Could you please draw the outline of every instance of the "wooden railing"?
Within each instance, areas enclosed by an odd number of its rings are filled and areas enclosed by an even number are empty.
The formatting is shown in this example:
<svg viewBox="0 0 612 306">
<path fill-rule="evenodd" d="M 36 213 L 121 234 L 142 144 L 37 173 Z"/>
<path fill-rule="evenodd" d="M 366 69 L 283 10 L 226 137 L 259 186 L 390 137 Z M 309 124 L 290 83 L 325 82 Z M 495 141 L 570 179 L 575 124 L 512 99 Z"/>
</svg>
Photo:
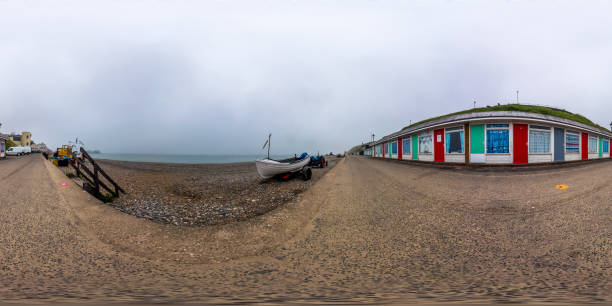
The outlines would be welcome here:
<svg viewBox="0 0 612 306">
<path fill-rule="evenodd" d="M 119 197 L 120 193 L 126 193 L 96 162 L 86 151 L 82 146 L 80 150 L 82 157 L 73 159 L 70 164 L 76 171 L 76 176 L 81 178 L 84 180 L 83 185 L 83 189 L 84 189 L 96 197 L 100 199 L 104 200 L 105 198 L 101 191 L 102 188 L 110 193 L 114 197 Z M 111 187 L 101 180 L 101 177 L 107 181 Z M 91 164 L 93 170 L 88 168 L 87 163 Z"/>
</svg>

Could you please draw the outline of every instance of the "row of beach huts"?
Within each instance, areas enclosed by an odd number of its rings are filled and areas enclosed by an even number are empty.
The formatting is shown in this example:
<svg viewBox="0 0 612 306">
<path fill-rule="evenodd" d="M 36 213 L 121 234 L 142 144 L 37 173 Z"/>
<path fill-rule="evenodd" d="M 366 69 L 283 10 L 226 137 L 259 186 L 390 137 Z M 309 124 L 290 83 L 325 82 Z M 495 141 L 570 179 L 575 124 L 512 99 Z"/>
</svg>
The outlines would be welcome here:
<svg viewBox="0 0 612 306">
<path fill-rule="evenodd" d="M 606 158 L 610 158 L 610 142 L 612 138 L 610 131 L 594 126 L 559 117 L 537 113 L 514 111 L 490 111 L 454 115 L 412 126 L 372 142 L 365 146 L 364 155 L 380 158 L 444 163 L 467 164 L 522 164 L 564 162 Z"/>
</svg>

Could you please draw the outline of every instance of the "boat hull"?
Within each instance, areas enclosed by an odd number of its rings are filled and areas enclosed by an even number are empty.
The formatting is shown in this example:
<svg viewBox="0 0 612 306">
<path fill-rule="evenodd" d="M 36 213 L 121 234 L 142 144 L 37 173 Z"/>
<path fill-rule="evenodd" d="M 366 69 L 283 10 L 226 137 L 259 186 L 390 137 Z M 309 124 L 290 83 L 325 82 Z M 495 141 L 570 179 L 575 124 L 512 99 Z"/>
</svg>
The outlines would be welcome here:
<svg viewBox="0 0 612 306">
<path fill-rule="evenodd" d="M 303 169 L 310 161 L 309 155 L 300 160 L 293 163 L 287 163 L 279 162 L 274 160 L 266 159 L 256 161 L 256 166 L 259 176 L 264 179 L 268 179 L 273 177 L 279 174 L 299 171 Z"/>
</svg>

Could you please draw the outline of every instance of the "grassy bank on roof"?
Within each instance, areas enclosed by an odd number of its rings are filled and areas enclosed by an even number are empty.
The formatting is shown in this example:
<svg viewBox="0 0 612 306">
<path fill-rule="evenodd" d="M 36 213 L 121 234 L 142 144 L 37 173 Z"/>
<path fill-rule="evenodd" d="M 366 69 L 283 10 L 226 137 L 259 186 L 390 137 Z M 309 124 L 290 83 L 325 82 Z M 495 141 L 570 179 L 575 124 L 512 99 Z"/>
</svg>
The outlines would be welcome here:
<svg viewBox="0 0 612 306">
<path fill-rule="evenodd" d="M 514 104 L 508 104 L 506 105 L 488 106 L 486 107 L 470 109 L 424 120 L 403 128 L 403 130 L 412 127 L 432 121 L 456 115 L 481 112 L 502 111 L 515 111 L 540 114 L 554 116 L 575 121 L 587 125 L 609 132 L 610 130 L 595 123 L 581 115 L 572 113 L 566 110 L 542 106 Z"/>
<path fill-rule="evenodd" d="M 365 144 L 361 144 L 363 145 L 358 145 L 351 148 L 348 152 L 348 154 L 355 154 L 365 149 Z"/>
</svg>

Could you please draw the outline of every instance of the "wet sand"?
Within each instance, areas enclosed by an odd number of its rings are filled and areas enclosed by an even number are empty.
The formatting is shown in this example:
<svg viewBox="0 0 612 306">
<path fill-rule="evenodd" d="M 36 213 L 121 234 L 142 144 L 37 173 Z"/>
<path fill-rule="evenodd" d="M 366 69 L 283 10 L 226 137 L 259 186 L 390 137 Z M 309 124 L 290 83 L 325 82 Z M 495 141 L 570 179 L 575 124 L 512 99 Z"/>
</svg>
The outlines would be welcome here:
<svg viewBox="0 0 612 306">
<path fill-rule="evenodd" d="M 61 187 L 66 178 L 62 171 L 36 156 L 0 161 L 0 194 L 9 196 L 0 199 L 0 296 L 4 302 L 105 302 L 195 302 L 212 304 L 229 303 L 443 303 L 487 302 L 510 303 L 612 303 L 612 204 L 612 161 L 569 168 L 506 173 L 438 169 L 394 162 L 353 157 L 344 159 L 296 199 L 260 216 L 223 225 L 189 227 L 160 224 L 121 212 L 96 200 L 75 186 Z M 570 185 L 566 190 L 554 189 L 559 184 Z"/>
</svg>

